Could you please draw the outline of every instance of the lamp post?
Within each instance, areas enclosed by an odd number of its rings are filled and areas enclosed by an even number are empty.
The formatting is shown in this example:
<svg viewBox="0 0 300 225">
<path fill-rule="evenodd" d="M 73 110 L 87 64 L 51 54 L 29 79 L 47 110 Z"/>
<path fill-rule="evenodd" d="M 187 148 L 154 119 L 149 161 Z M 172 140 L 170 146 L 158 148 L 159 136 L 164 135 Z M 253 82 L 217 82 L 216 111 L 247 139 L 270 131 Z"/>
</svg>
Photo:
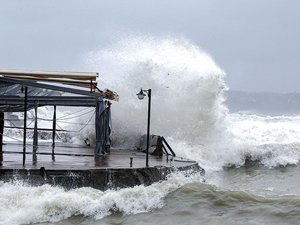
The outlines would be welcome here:
<svg viewBox="0 0 300 225">
<path fill-rule="evenodd" d="M 146 167 L 150 166 L 149 165 L 148 163 L 149 159 L 149 148 L 150 132 L 150 119 L 151 103 L 151 89 L 146 90 L 142 90 L 142 87 L 141 90 L 137 95 L 137 97 L 141 100 L 143 100 L 146 95 L 145 96 L 144 92 L 148 94 L 148 113 L 147 130 L 147 140 L 146 157 Z"/>
</svg>

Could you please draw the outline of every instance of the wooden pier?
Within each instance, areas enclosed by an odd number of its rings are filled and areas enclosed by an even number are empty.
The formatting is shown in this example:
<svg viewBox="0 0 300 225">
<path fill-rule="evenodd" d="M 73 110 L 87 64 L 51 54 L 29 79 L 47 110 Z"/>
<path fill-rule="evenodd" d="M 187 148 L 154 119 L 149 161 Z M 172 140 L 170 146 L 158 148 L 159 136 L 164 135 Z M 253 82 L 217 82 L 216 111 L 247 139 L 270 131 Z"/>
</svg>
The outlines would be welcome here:
<svg viewBox="0 0 300 225">
<path fill-rule="evenodd" d="M 30 185 L 39 185 L 48 184 L 60 186 L 68 189 L 72 188 L 89 187 L 104 190 L 111 188 L 119 188 L 132 187 L 136 185 L 148 185 L 166 179 L 168 175 L 176 170 L 204 174 L 204 171 L 196 162 L 179 157 L 149 155 L 149 167 L 145 166 L 146 154 L 138 150 L 128 149 L 112 148 L 109 153 L 103 156 L 95 157 L 94 152 L 92 147 L 82 146 L 71 146 L 65 143 L 56 143 L 55 157 L 52 156 L 52 146 L 51 142 L 45 142 L 40 144 L 37 158 L 35 161 L 32 154 L 28 153 L 26 159 L 25 166 L 22 165 L 22 144 L 10 142 L 3 145 L 3 157 L 2 166 L 0 166 L 0 180 L 7 182 L 15 180 L 22 181 Z"/>
</svg>

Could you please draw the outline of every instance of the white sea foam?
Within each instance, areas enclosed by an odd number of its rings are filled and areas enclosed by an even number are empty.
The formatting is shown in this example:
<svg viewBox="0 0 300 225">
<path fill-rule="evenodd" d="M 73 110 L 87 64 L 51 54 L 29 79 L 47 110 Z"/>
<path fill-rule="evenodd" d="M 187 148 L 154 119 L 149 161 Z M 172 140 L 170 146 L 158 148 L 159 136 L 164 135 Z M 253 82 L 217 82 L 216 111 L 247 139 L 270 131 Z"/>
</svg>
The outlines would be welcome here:
<svg viewBox="0 0 300 225">
<path fill-rule="evenodd" d="M 259 160 L 264 165 L 270 167 L 278 166 L 279 165 L 298 164 L 300 160 L 300 116 L 270 116 L 242 114 L 231 114 L 230 117 L 231 122 L 229 128 L 234 135 L 236 140 L 244 143 L 244 154 L 248 155 L 254 160 Z"/>
<path fill-rule="evenodd" d="M 0 217 L 0 223 L 13 225 L 26 224 L 51 221 L 50 222 L 60 221 L 69 217 L 79 215 L 91 217 L 96 219 L 100 219 L 117 212 L 127 215 L 148 212 L 163 207 L 165 203 L 164 198 L 167 194 L 177 189 L 185 184 L 193 182 L 202 182 L 201 178 L 197 175 L 186 176 L 180 173 L 176 173 L 171 175 L 167 181 L 160 182 L 147 187 L 143 186 L 138 186 L 131 188 L 126 188 L 118 190 L 108 190 L 103 192 L 92 188 L 82 188 L 66 191 L 58 187 L 52 187 L 48 185 L 33 187 L 20 183 L 8 183 L 0 184 L 0 208 L 1 212 Z"/>
</svg>

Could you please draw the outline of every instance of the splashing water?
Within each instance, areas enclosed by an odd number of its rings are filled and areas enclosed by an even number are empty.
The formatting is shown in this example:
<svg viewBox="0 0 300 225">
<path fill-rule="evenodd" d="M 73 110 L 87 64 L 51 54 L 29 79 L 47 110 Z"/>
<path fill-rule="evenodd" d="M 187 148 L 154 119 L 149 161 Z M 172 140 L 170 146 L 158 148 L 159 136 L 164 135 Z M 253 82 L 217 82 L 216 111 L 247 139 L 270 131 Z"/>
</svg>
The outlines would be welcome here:
<svg viewBox="0 0 300 225">
<path fill-rule="evenodd" d="M 270 121 L 263 118 L 262 122 L 247 128 L 247 121 L 254 122 L 250 115 L 229 114 L 224 102 L 223 91 L 227 89 L 224 79 L 225 75 L 224 71 L 218 67 L 209 55 L 186 39 L 166 38 L 158 38 L 146 36 L 132 36 L 123 39 L 113 45 L 101 50 L 89 52 L 86 59 L 87 68 L 99 72 L 100 76 L 99 81 L 100 88 L 109 88 L 120 93 L 120 102 L 112 105 L 113 121 L 114 144 L 131 147 L 137 145 L 140 135 L 146 133 L 147 107 L 147 102 L 138 100 L 136 94 L 141 89 L 152 88 L 151 129 L 151 133 L 165 136 L 178 155 L 197 160 L 205 169 L 220 170 L 224 166 L 231 165 L 242 166 L 249 155 L 254 159 L 258 159 L 265 165 L 272 166 L 298 163 L 300 157 L 299 144 L 293 144 L 298 138 L 298 133 L 290 129 L 281 129 L 285 126 L 291 127 L 285 123 L 286 116 L 282 124 L 277 123 L 276 119 Z M 265 138 L 278 140 L 274 143 L 285 143 L 289 146 L 261 147 L 265 142 Z M 277 157 L 276 164 L 268 161 L 270 154 Z M 292 151 L 286 151 L 291 145 L 297 147 Z M 286 160 L 285 155 L 290 155 L 290 160 Z M 283 153 L 285 159 L 280 160 Z"/>
<path fill-rule="evenodd" d="M 199 152 L 205 145 L 207 149 L 224 147 L 221 143 L 225 140 L 226 132 L 224 119 L 227 114 L 227 109 L 223 104 L 223 91 L 227 89 L 223 79 L 226 74 L 215 63 L 209 55 L 187 40 L 170 38 L 161 39 L 147 36 L 126 38 L 107 48 L 90 52 L 86 58 L 87 69 L 99 72 L 99 86 L 117 91 L 120 96 L 120 102 L 112 105 L 114 142 L 115 145 L 128 146 L 136 146 L 140 136 L 146 132 L 147 110 L 147 102 L 138 100 L 136 96 L 140 89 L 152 89 L 151 122 L 151 133 L 165 136 L 175 146 L 178 153 L 189 157 L 203 158 Z M 178 149 L 184 145 L 184 149 Z"/>
</svg>

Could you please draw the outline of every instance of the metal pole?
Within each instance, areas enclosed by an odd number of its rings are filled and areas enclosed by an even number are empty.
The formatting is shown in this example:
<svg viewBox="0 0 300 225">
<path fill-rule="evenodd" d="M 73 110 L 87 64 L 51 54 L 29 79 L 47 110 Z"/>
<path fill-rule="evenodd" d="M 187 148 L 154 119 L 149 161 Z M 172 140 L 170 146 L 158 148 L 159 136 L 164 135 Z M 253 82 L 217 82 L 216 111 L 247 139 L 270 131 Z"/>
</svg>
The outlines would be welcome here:
<svg viewBox="0 0 300 225">
<path fill-rule="evenodd" d="M 149 149 L 150 133 L 150 119 L 151 103 L 151 89 L 148 89 L 148 115 L 147 130 L 147 143 L 146 158 L 146 167 L 150 166 L 149 165 L 148 163 L 149 159 Z"/>
<path fill-rule="evenodd" d="M 34 127 L 33 142 L 33 162 L 36 162 L 37 160 L 36 154 L 38 146 L 38 139 L 37 124 L 37 102 L 35 102 L 35 120 Z"/>
<path fill-rule="evenodd" d="M 27 118 L 27 86 L 25 86 L 25 96 L 24 111 L 24 129 L 23 133 L 24 131 L 23 136 L 23 167 L 25 166 L 26 154 L 26 134 Z"/>
<path fill-rule="evenodd" d="M 55 160 L 55 155 L 54 151 L 55 147 L 55 143 L 56 129 L 56 105 L 54 105 L 53 120 L 52 136 L 52 160 Z"/>
<path fill-rule="evenodd" d="M 0 165 L 2 165 L 3 157 L 3 141 L 4 125 L 4 112 L 0 112 Z"/>
<path fill-rule="evenodd" d="M 99 126 L 101 125 L 99 125 L 100 121 L 100 111 L 99 113 L 100 107 L 100 99 L 97 99 L 97 102 L 95 110 L 96 110 L 95 117 L 95 126 L 96 140 L 96 144 L 94 154 L 96 160 L 96 157 L 100 155 L 100 149 L 101 151 L 100 142 L 100 137 L 99 128 L 100 130 Z"/>
</svg>

